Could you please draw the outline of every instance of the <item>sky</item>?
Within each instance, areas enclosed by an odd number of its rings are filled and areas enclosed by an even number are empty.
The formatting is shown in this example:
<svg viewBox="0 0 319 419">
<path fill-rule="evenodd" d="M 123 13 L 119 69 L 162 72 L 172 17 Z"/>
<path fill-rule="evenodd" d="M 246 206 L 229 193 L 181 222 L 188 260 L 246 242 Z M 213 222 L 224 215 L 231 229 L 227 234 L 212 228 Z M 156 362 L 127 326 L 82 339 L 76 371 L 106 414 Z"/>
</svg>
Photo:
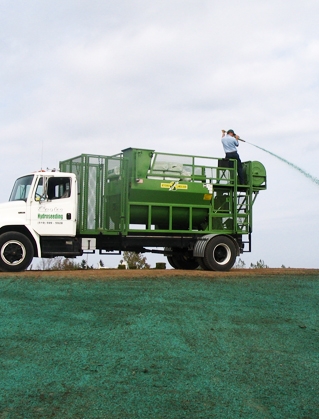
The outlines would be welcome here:
<svg viewBox="0 0 319 419">
<path fill-rule="evenodd" d="M 152 0 L 45 0 L 0 0 L 0 93 L 1 179 L 0 202 L 7 202 L 14 180 L 20 175 L 44 168 L 57 168 L 60 161 L 83 153 L 113 155 L 128 147 L 149 148 L 161 152 L 220 157 L 224 155 L 220 139 L 222 129 L 232 129 L 251 144 L 240 142 L 239 153 L 242 161 L 258 160 L 267 169 L 267 191 L 261 191 L 254 204 L 252 251 L 241 256 L 247 267 L 262 259 L 269 267 L 319 268 L 318 245 L 319 222 L 318 211 L 319 185 L 279 159 L 253 146 L 257 145 L 291 162 L 319 179 L 319 25 L 319 2 L 314 0 L 241 0 Z M 106 266 L 115 267 L 121 257 L 103 257 Z M 161 257 L 146 255 L 149 262 L 162 261 Z"/>
</svg>

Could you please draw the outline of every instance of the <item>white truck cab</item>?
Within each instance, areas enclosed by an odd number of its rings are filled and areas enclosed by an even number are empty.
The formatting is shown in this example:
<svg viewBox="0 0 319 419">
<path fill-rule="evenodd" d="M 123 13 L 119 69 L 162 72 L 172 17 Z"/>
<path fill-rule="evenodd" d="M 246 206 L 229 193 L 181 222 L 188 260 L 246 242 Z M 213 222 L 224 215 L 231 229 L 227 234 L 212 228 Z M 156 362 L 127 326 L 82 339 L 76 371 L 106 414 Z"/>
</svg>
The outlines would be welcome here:
<svg viewBox="0 0 319 419">
<path fill-rule="evenodd" d="M 76 176 L 72 173 L 67 173 L 40 171 L 19 177 L 15 183 L 8 202 L 0 205 L 0 269 L 6 271 L 19 271 L 27 268 L 31 262 L 34 256 L 45 257 L 46 253 L 51 257 L 60 253 L 57 248 L 62 245 L 61 238 L 71 238 L 76 236 L 77 203 L 77 191 Z M 47 246 L 53 241 L 56 246 Z M 65 251 L 66 256 L 69 251 Z"/>
</svg>

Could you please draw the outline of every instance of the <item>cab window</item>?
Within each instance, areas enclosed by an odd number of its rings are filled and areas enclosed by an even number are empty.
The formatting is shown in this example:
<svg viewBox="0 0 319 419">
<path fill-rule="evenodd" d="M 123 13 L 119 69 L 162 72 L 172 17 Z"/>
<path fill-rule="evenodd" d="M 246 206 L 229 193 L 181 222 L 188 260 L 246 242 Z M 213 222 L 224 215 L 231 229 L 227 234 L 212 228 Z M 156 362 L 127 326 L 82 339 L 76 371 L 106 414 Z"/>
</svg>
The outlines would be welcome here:
<svg viewBox="0 0 319 419">
<path fill-rule="evenodd" d="M 33 175 L 29 175 L 17 179 L 15 183 L 9 199 L 9 201 L 15 201 L 22 200 L 26 201 L 29 193 L 34 176 Z"/>
<path fill-rule="evenodd" d="M 71 193 L 71 179 L 67 177 L 51 177 L 53 178 L 49 178 L 48 183 L 47 191 L 48 199 L 50 200 L 61 199 L 70 197 Z"/>
</svg>

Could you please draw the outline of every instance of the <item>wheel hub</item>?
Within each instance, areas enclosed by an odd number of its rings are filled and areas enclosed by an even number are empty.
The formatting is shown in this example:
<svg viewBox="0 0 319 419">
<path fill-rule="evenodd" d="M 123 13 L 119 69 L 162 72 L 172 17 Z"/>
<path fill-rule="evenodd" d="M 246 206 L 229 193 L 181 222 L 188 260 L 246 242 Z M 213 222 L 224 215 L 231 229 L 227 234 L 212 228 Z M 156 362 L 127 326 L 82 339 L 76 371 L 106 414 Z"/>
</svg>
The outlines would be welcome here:
<svg viewBox="0 0 319 419">
<path fill-rule="evenodd" d="M 25 258 L 26 252 L 25 248 L 20 242 L 13 240 L 11 240 L 3 245 L 1 249 L 1 257 L 4 262 L 9 265 L 14 265 L 18 264 Z"/>
</svg>

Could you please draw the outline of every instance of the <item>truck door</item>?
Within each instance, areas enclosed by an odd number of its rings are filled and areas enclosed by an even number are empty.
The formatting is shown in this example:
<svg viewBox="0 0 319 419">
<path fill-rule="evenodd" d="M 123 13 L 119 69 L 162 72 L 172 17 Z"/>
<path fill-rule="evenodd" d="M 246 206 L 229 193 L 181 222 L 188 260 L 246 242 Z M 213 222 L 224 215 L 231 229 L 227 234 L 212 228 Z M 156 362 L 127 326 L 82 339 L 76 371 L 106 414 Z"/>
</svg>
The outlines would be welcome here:
<svg viewBox="0 0 319 419">
<path fill-rule="evenodd" d="M 75 176 L 69 174 L 66 176 L 59 173 L 52 175 L 44 175 L 39 177 L 31 194 L 30 199 L 30 213 L 31 225 L 36 232 L 42 236 L 74 236 L 76 232 L 77 202 L 77 189 Z"/>
</svg>

